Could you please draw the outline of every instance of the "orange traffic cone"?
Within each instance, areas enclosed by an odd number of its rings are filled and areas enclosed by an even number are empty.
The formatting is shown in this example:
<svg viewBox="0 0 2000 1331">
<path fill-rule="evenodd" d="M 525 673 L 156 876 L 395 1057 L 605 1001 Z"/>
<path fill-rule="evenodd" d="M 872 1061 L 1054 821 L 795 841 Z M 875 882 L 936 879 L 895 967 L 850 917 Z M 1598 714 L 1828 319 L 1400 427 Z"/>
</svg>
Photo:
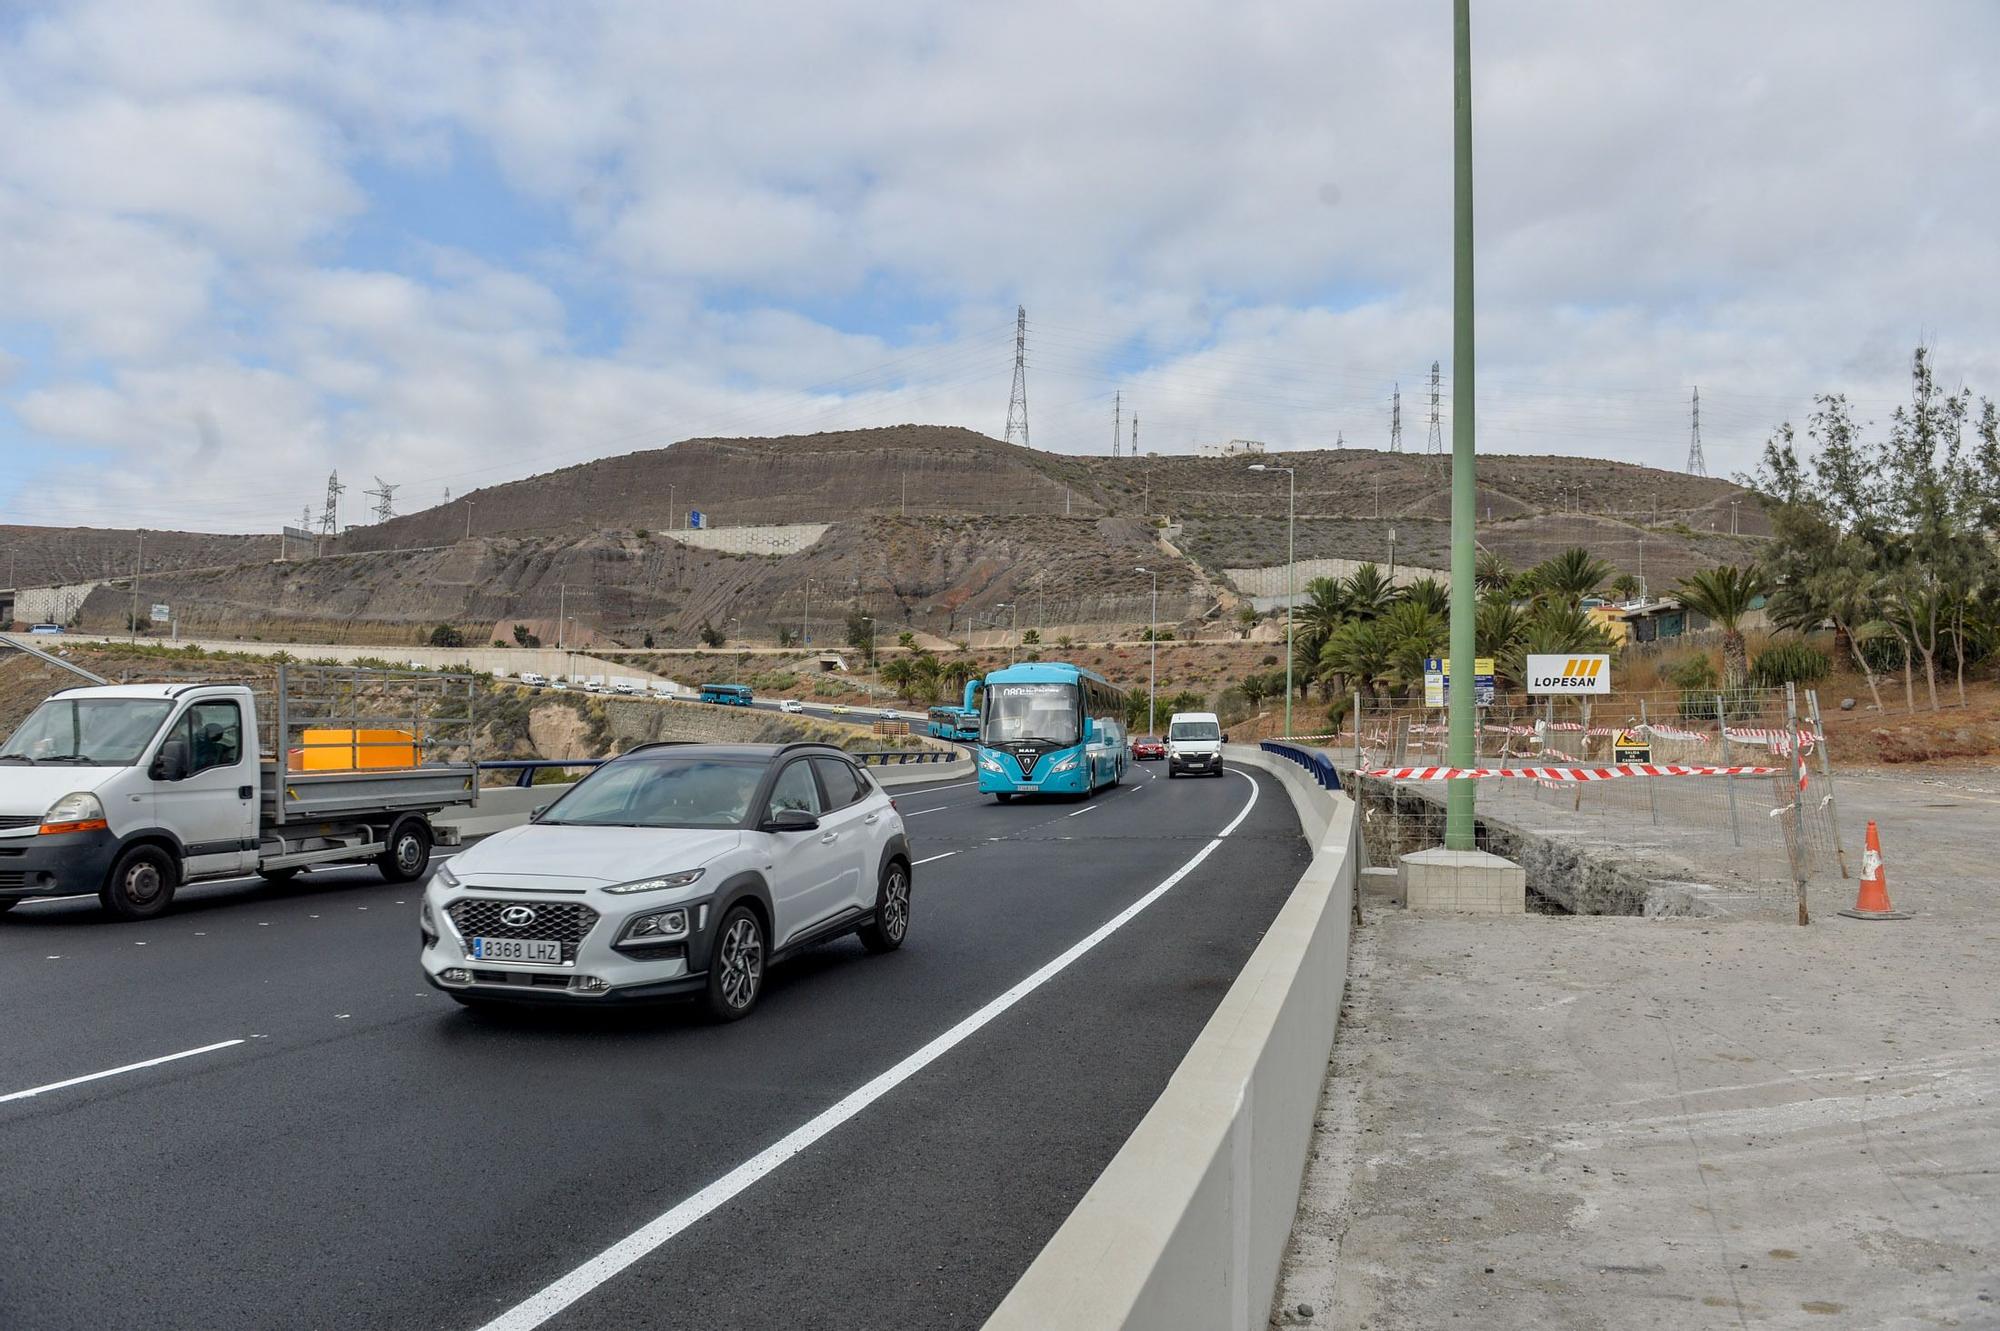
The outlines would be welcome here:
<svg viewBox="0 0 2000 1331">
<path fill-rule="evenodd" d="M 1876 823 L 1872 820 L 1867 823 L 1862 875 L 1856 906 L 1837 912 L 1842 916 L 1867 920 L 1893 920 L 1910 918 L 1906 913 L 1895 911 L 1890 904 Z"/>
</svg>

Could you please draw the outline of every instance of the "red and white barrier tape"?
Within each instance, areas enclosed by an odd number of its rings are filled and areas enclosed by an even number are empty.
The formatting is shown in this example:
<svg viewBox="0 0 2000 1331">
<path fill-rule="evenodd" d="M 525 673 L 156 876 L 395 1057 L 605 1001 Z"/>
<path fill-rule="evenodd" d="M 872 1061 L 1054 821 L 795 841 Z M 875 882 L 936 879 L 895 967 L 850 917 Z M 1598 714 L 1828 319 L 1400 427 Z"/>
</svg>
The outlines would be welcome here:
<svg viewBox="0 0 2000 1331">
<path fill-rule="evenodd" d="M 1520 779 L 1569 782 L 1606 780 L 1627 777 L 1710 776 L 1769 776 L 1782 774 L 1787 769 L 1758 766 L 1698 766 L 1690 765 L 1627 764 L 1592 768 L 1568 767 L 1472 768 L 1433 767 L 1408 767 L 1375 769 L 1367 772 L 1368 776 L 1390 780 Z"/>
</svg>

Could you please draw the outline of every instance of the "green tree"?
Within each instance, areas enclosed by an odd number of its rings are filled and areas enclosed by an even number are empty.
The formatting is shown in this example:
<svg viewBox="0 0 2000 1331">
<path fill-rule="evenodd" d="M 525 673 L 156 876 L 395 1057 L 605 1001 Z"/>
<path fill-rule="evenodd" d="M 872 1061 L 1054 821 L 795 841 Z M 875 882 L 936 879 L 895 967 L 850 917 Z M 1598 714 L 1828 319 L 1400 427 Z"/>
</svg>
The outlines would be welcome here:
<svg viewBox="0 0 2000 1331">
<path fill-rule="evenodd" d="M 1248 639 L 1258 621 L 1259 616 L 1254 606 L 1247 602 L 1239 607 L 1236 618 L 1239 630 L 1239 636 L 1244 639 Z"/>
<path fill-rule="evenodd" d="M 1450 597 L 1448 589 L 1435 578 L 1425 577 L 1409 582 L 1403 589 L 1403 597 L 1406 601 L 1421 605 L 1434 613 L 1448 617 Z"/>
<path fill-rule="evenodd" d="M 717 648 L 723 646 L 726 641 L 726 635 L 718 629 L 708 620 L 704 618 L 698 630 L 698 638 L 706 647 Z"/>
<path fill-rule="evenodd" d="M 428 640 L 429 646 L 445 648 L 462 648 L 465 644 L 464 635 L 457 627 L 449 624 L 438 624 L 430 632 Z"/>
<path fill-rule="evenodd" d="M 1475 584 L 1480 591 L 1504 591 L 1511 587 L 1515 574 L 1506 561 L 1496 552 L 1489 550 L 1480 550 L 1477 555 L 1475 571 Z"/>
<path fill-rule="evenodd" d="M 529 625 L 518 623 L 512 626 L 512 637 L 517 646 L 528 648 L 538 648 L 542 645 L 539 637 L 530 631 Z"/>
<path fill-rule="evenodd" d="M 917 643 L 913 631 L 905 630 L 898 633 L 898 645 L 906 650 L 913 649 Z"/>
<path fill-rule="evenodd" d="M 897 657 L 889 660 L 880 667 L 879 673 L 883 683 L 896 690 L 899 697 L 907 701 L 911 696 L 911 688 L 914 677 L 914 665 L 909 657 Z"/>
<path fill-rule="evenodd" d="M 1748 672 L 1747 651 L 1740 623 L 1765 588 L 1764 575 L 1755 563 L 1744 567 L 1725 565 L 1700 571 L 1678 582 L 1677 594 L 1684 605 L 1712 621 L 1722 631 L 1726 686 L 1733 691 L 1742 687 Z"/>
<path fill-rule="evenodd" d="M 1342 626 L 1323 646 L 1318 663 L 1325 672 L 1339 677 L 1347 686 L 1378 696 L 1393 667 L 1393 646 L 1381 625 L 1376 621 L 1354 620 Z"/>
<path fill-rule="evenodd" d="M 1254 710 L 1263 699 L 1268 696 L 1268 682 L 1263 674 L 1255 671 L 1243 677 L 1237 686 L 1249 707 Z"/>
<path fill-rule="evenodd" d="M 848 645 L 862 652 L 872 663 L 875 653 L 875 625 L 873 619 L 858 610 L 851 610 L 846 617 L 846 641 Z"/>
<path fill-rule="evenodd" d="M 1403 602 L 1391 607 L 1377 622 L 1389 644 L 1393 674 L 1404 687 L 1413 691 L 1422 687 L 1425 663 L 1428 658 L 1443 655 L 1448 643 L 1449 629 L 1447 617 L 1425 605 L 1415 602 Z"/>
<path fill-rule="evenodd" d="M 1305 588 L 1305 602 L 1294 610 L 1294 641 L 1302 628 L 1321 642 L 1334 632 L 1350 615 L 1349 588 L 1343 580 L 1327 577 L 1310 579 Z"/>
<path fill-rule="evenodd" d="M 1354 617 L 1365 619 L 1377 618 L 1399 599 L 1399 593 L 1379 567 L 1371 562 L 1361 565 L 1346 581 L 1345 588 L 1348 613 Z"/>
<path fill-rule="evenodd" d="M 1639 579 L 1631 573 L 1621 573 L 1614 578 L 1609 585 L 1609 589 L 1614 599 L 1623 602 L 1629 602 L 1637 598 L 1642 588 Z"/>
<path fill-rule="evenodd" d="M 1031 628 L 1023 633 L 1021 640 L 1022 646 L 1038 646 L 1041 642 L 1041 635 L 1039 630 Z"/>
<path fill-rule="evenodd" d="M 1610 574 L 1610 565 L 1594 557 L 1583 547 L 1572 547 L 1539 564 L 1532 572 L 1535 587 L 1544 596 L 1573 606 L 1602 586 Z"/>
</svg>

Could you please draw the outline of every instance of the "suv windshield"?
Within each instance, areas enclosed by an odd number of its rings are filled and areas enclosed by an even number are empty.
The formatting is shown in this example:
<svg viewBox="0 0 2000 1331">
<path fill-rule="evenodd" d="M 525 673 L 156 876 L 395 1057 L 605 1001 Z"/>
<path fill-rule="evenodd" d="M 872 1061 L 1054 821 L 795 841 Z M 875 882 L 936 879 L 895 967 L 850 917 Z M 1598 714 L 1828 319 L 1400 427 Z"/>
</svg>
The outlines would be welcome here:
<svg viewBox="0 0 2000 1331">
<path fill-rule="evenodd" d="M 129 766 L 137 761 L 173 707 L 170 701 L 105 698 L 51 699 L 39 705 L 0 749 L 0 759 L 19 758 L 42 762 L 62 762 L 109 766 Z"/>
<path fill-rule="evenodd" d="M 1074 686 L 1059 683 L 990 685 L 985 691 L 985 740 L 989 743 L 1044 741 L 1063 748 L 1078 743 L 1076 692 Z"/>
<path fill-rule="evenodd" d="M 722 828 L 742 825 L 748 817 L 751 801 L 765 770 L 762 764 L 704 759 L 645 759 L 611 763 L 585 778 L 551 807 L 538 825 Z"/>
<path fill-rule="evenodd" d="M 1170 727 L 1169 738 L 1176 740 L 1205 741 L 1221 738 L 1218 722 L 1207 720 L 1174 722 Z"/>
</svg>

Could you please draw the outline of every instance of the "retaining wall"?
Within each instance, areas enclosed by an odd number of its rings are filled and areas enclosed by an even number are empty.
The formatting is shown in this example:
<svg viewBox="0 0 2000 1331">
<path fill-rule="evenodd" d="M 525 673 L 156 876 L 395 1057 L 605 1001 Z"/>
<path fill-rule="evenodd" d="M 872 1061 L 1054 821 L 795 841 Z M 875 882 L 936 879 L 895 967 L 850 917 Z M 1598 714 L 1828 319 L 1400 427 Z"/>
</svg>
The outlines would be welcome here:
<svg viewBox="0 0 2000 1331">
<path fill-rule="evenodd" d="M 657 533 L 687 546 L 727 553 L 763 555 L 789 555 L 805 550 L 818 542 L 830 528 L 831 523 L 776 524 L 706 529 L 671 530 Z"/>
<path fill-rule="evenodd" d="M 1150 1112 L 986 1324 L 990 1331 L 1245 1331 L 1266 1326 L 1289 1235 L 1342 1000 L 1360 853 L 1355 806 L 1345 795 L 1324 791 L 1296 765 L 1232 744 L 1225 759 L 1272 773 L 1286 790 L 1315 849 L 1313 861 Z"/>
<path fill-rule="evenodd" d="M 1251 597 L 1261 611 L 1284 605 L 1287 582 L 1287 565 L 1278 564 L 1273 566 L 1224 568 L 1223 572 L 1239 591 Z M 1306 586 L 1314 578 L 1346 578 L 1368 562 L 1387 572 L 1383 562 L 1333 558 L 1297 560 L 1294 565 L 1294 604 L 1304 604 Z M 1393 583 L 1399 586 L 1430 577 L 1448 587 L 1451 578 L 1448 570 L 1398 564 L 1394 571 Z"/>
</svg>

